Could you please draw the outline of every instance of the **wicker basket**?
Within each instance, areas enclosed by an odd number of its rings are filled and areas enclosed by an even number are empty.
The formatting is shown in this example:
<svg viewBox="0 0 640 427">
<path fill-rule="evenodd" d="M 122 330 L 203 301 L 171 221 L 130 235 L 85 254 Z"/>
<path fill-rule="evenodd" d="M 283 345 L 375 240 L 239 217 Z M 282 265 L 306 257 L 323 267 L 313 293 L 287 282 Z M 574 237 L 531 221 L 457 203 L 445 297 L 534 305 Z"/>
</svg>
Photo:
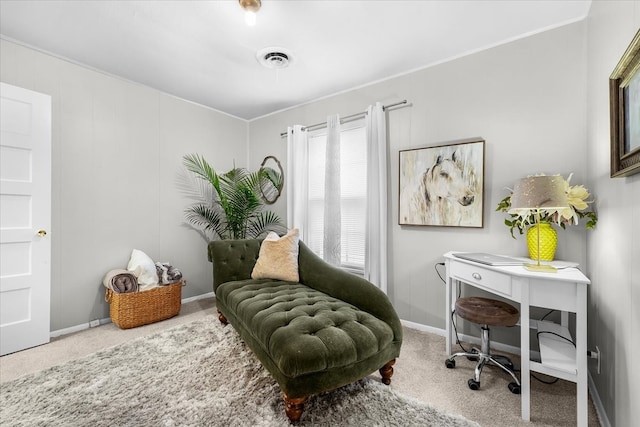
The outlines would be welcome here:
<svg viewBox="0 0 640 427">
<path fill-rule="evenodd" d="M 109 289 L 106 290 L 105 299 L 110 305 L 110 316 L 113 322 L 122 329 L 128 329 L 152 323 L 170 318 L 179 314 L 181 307 L 181 289 L 185 285 L 184 280 L 173 284 L 158 287 L 145 291 L 129 293 L 116 293 Z"/>
</svg>

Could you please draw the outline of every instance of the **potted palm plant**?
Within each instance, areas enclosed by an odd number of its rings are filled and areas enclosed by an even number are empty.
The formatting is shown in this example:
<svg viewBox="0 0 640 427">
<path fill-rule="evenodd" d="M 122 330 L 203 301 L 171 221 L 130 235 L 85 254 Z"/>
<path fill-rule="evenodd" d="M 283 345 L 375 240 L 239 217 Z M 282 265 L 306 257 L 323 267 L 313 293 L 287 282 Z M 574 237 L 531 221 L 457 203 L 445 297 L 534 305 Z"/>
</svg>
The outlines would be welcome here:
<svg viewBox="0 0 640 427">
<path fill-rule="evenodd" d="M 246 239 L 264 237 L 269 231 L 282 232 L 286 230 L 279 216 L 272 212 L 264 210 L 264 201 L 261 197 L 261 189 L 266 185 L 277 185 L 274 181 L 279 179 L 273 171 L 262 168 L 254 173 L 242 168 L 234 168 L 223 174 L 218 174 L 202 156 L 197 154 L 190 154 L 183 157 L 183 164 L 198 187 L 190 193 L 198 200 L 185 210 L 185 216 L 188 223 L 201 231 L 207 240 L 226 239 Z"/>
</svg>

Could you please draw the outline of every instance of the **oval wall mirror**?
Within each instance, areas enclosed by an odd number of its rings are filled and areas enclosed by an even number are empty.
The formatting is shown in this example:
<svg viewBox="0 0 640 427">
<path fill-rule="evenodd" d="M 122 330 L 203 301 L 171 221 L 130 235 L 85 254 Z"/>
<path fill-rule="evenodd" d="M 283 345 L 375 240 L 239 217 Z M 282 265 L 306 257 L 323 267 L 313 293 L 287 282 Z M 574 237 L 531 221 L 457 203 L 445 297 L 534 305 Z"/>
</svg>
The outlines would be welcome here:
<svg viewBox="0 0 640 427">
<path fill-rule="evenodd" d="M 284 172 L 278 159 L 273 156 L 266 156 L 261 165 L 260 170 L 262 177 L 260 190 L 262 195 L 262 197 L 266 204 L 274 204 L 281 195 L 284 183 Z"/>
</svg>

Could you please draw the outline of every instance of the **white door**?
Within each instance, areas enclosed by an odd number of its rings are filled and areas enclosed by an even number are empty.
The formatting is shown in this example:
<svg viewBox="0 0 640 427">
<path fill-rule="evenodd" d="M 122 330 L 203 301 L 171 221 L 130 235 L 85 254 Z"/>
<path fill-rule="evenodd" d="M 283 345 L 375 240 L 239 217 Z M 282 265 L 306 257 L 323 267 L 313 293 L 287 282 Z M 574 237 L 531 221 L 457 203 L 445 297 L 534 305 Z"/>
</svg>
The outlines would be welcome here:
<svg viewBox="0 0 640 427">
<path fill-rule="evenodd" d="M 50 269 L 51 249 L 50 240 L 51 186 L 51 100 L 49 96 L 0 82 L 0 296 L 0 356 L 49 342 L 50 330 Z"/>
</svg>

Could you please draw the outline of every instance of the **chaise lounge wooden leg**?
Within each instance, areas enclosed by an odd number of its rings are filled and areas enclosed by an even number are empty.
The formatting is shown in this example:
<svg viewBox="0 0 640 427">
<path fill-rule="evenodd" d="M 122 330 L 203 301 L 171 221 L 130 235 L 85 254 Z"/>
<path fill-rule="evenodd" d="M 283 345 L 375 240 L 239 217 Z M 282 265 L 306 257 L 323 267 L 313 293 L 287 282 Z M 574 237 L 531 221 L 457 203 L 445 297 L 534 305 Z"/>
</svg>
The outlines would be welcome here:
<svg viewBox="0 0 640 427">
<path fill-rule="evenodd" d="M 285 394 L 283 392 L 283 397 L 285 404 L 285 412 L 290 421 L 293 423 L 297 422 L 301 417 L 307 397 L 297 398 L 290 398 Z"/>
<path fill-rule="evenodd" d="M 224 315 L 224 314 L 219 311 L 218 312 L 218 318 L 220 322 L 224 325 L 227 325 L 228 323 L 228 321 Z"/>
<path fill-rule="evenodd" d="M 391 378 L 393 374 L 394 371 L 392 366 L 395 364 L 395 359 L 393 359 L 383 366 L 379 371 L 382 377 L 382 383 L 389 385 L 391 382 Z"/>
</svg>

